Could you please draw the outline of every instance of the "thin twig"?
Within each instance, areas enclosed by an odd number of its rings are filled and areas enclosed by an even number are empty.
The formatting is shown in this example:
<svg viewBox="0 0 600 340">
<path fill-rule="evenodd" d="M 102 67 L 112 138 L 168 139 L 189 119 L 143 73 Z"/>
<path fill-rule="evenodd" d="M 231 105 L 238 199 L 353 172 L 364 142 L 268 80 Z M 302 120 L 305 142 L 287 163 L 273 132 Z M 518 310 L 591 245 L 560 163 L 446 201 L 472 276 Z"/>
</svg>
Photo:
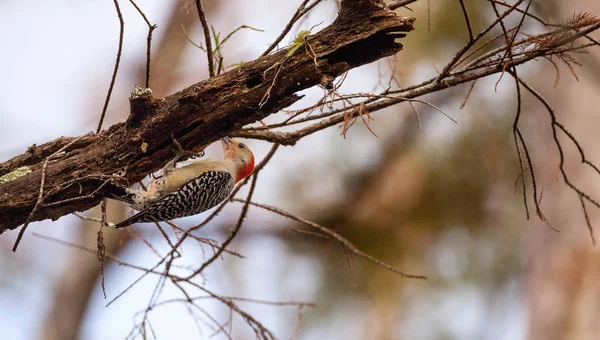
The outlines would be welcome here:
<svg viewBox="0 0 600 340">
<path fill-rule="evenodd" d="M 558 138 L 558 133 L 557 128 L 560 124 L 557 120 L 555 112 L 547 101 L 540 93 L 527 83 L 521 78 L 517 77 L 520 83 L 535 97 L 545 106 L 549 114 L 552 121 L 552 129 L 554 141 L 558 149 L 559 153 L 559 168 L 564 180 L 568 187 L 569 187 L 588 201 L 600 209 L 600 203 L 584 192 L 573 184 L 568 177 L 565 170 L 564 165 L 564 154 L 562 146 Z"/>
<path fill-rule="evenodd" d="M 497 87 L 503 77 L 504 73 L 506 69 L 506 64 L 504 61 L 507 57 L 511 59 L 513 58 L 512 53 L 512 48 L 516 39 L 518 33 L 523 24 L 529 9 L 533 1 L 531 0 L 528 3 L 519 23 L 518 24 L 514 33 L 509 39 L 508 33 L 504 24 L 503 20 L 500 20 L 500 24 L 504 34 L 507 46 L 504 54 L 501 60 L 503 66 L 503 70 L 500 76 L 495 85 L 495 89 L 497 92 Z M 496 14 L 499 18 L 500 15 L 496 8 L 495 4 L 492 3 L 492 7 L 493 7 Z"/>
<path fill-rule="evenodd" d="M 261 55 L 261 57 L 267 55 L 274 50 L 277 46 L 289 32 L 295 23 L 301 18 L 301 14 L 310 0 L 303 0 L 303 1 L 289 21 L 286 26 L 277 38 L 273 42 Z"/>
<path fill-rule="evenodd" d="M 537 214 L 540 218 L 544 219 L 541 211 L 540 202 L 537 198 L 537 183 L 533 166 L 525 140 L 518 126 L 521 114 L 522 104 L 521 88 L 518 79 L 516 66 L 513 66 L 511 69 L 515 76 L 515 83 L 517 98 L 517 109 L 513 123 L 512 130 L 520 168 L 520 175 L 522 180 L 523 194 L 523 201 L 526 213 L 526 218 L 529 220 L 530 216 L 527 198 L 527 188 L 525 180 L 524 168 L 519 141 L 523 146 L 531 175 L 534 192 L 534 202 Z M 509 60 L 513 62 L 514 58 L 512 51 L 512 47 L 515 39 L 522 25 L 525 16 L 524 14 L 519 24 L 514 30 L 512 40 L 508 35 L 508 31 L 503 20 L 499 21 L 505 39 L 506 51 L 502 59 L 502 73 L 495 85 L 496 90 L 508 63 L 503 62 L 508 55 Z M 492 7 L 497 18 L 501 16 L 495 4 L 492 2 Z M 530 0 L 527 9 L 532 4 Z"/>
<path fill-rule="evenodd" d="M 459 0 L 463 13 L 468 30 L 469 37 L 469 41 L 475 40 L 474 39 L 473 32 L 470 18 L 467 10 L 466 5 L 464 2 L 464 0 Z"/>
<path fill-rule="evenodd" d="M 124 30 L 124 22 L 122 14 L 117 0 L 113 0 L 114 2 L 120 25 L 119 42 L 117 55 L 114 68 L 113 73 L 103 108 L 99 122 L 95 133 L 100 133 L 104 119 L 114 86 L 120 62 L 123 44 Z"/>
<path fill-rule="evenodd" d="M 394 0 L 396 1 L 391 1 L 387 6 L 390 10 L 394 10 L 400 7 L 406 6 L 419 0 Z"/>
<path fill-rule="evenodd" d="M 596 245 L 596 239 L 594 233 L 594 229 L 591 222 L 584 199 L 583 199 L 582 195 L 578 195 L 581 206 L 584 213 L 584 216 L 591 240 L 593 245 Z"/>
<path fill-rule="evenodd" d="M 43 201 L 43 197 L 46 174 L 47 169 L 49 161 L 56 156 L 61 155 L 67 149 L 74 144 L 79 141 L 82 137 L 74 139 L 51 155 L 47 157 L 43 164 L 41 171 L 41 175 L 40 184 L 38 195 L 36 203 L 34 207 L 30 213 L 19 233 L 15 242 L 12 249 L 13 252 L 16 252 L 17 248 L 29 224 L 37 211 L 41 205 Z"/>
<path fill-rule="evenodd" d="M 521 91 L 519 82 L 515 79 L 516 84 L 517 98 L 517 111 L 513 123 L 513 135 L 519 163 L 520 169 L 520 175 L 522 180 L 523 194 L 523 202 L 525 207 L 526 213 L 526 218 L 529 219 L 530 215 L 527 200 L 527 186 L 525 180 L 525 171 L 522 158 L 521 151 L 519 145 L 519 141 L 521 142 L 525 150 L 527 150 L 527 145 L 526 147 L 525 141 L 519 129 L 518 124 L 520 119 L 522 104 Z M 536 194 L 537 196 L 537 185 L 535 175 L 533 168 L 527 168 L 530 170 L 533 184 L 534 188 L 534 200 L 537 204 Z M 532 165 L 528 156 L 527 159 L 530 166 Z M 512 70 L 516 73 L 516 68 Z"/>
<path fill-rule="evenodd" d="M 100 227 L 97 234 L 97 256 L 100 266 L 101 286 L 104 298 L 105 299 L 107 298 L 106 294 L 105 283 L 104 267 L 105 263 L 104 259 L 105 259 L 106 248 L 104 242 L 103 228 L 107 223 L 107 200 L 103 199 L 101 203 L 101 218 Z"/>
<path fill-rule="evenodd" d="M 497 24 L 505 17 L 509 15 L 513 10 L 515 8 L 521 4 L 525 0 L 518 0 L 513 6 L 506 11 L 492 23 L 489 25 L 466 44 L 452 59 L 444 68 L 440 75 L 436 78 L 436 82 L 439 82 L 446 77 L 453 68 L 458 60 L 480 39 L 486 34 Z"/>
<path fill-rule="evenodd" d="M 293 220 L 320 231 L 332 238 L 338 241 L 349 250 L 353 253 L 370 261 L 399 275 L 406 278 L 419 279 L 428 279 L 424 276 L 404 273 L 382 261 L 375 258 L 360 250 L 345 238 L 334 231 L 311 221 L 299 217 L 276 207 L 249 201 L 249 204 L 275 213 Z M 246 200 L 234 199 L 234 201 L 243 203 L 247 202 Z"/>
<path fill-rule="evenodd" d="M 13 246 L 12 251 L 16 252 L 18 246 L 28 226 L 31 219 L 37 211 L 42 201 L 43 194 L 46 174 L 49 158 L 47 158 L 44 163 L 42 167 L 41 174 L 40 187 L 37 200 L 35 205 L 30 214 L 28 218 L 21 229 Z"/>
<path fill-rule="evenodd" d="M 204 10 L 202 0 L 195 0 L 195 2 L 199 17 L 203 30 L 205 38 L 206 51 L 207 55 L 209 73 L 210 77 L 214 77 L 215 75 L 214 61 L 212 45 L 210 32 L 208 24 L 206 19 Z"/>
<path fill-rule="evenodd" d="M 143 12 L 133 0 L 129 0 L 139 13 L 148 26 L 147 42 L 146 61 L 145 88 L 150 88 L 150 75 L 151 53 L 151 48 L 152 36 L 153 32 L 158 26 L 151 24 L 144 12 Z"/>
</svg>

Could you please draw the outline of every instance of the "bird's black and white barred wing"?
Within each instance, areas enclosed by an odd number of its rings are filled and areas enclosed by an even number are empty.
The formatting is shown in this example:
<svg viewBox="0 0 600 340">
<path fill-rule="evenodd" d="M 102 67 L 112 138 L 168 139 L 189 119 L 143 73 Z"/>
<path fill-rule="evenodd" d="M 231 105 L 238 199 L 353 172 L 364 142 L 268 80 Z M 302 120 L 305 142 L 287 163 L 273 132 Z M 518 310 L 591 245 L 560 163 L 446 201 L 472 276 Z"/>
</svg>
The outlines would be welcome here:
<svg viewBox="0 0 600 340">
<path fill-rule="evenodd" d="M 205 211 L 215 206 L 226 199 L 232 191 L 234 184 L 234 179 L 229 172 L 223 171 L 207 171 L 187 183 L 176 191 L 165 196 L 153 204 L 130 218 L 118 223 L 115 227 L 117 228 L 124 227 L 137 222 L 159 222 L 197 214 Z"/>
</svg>

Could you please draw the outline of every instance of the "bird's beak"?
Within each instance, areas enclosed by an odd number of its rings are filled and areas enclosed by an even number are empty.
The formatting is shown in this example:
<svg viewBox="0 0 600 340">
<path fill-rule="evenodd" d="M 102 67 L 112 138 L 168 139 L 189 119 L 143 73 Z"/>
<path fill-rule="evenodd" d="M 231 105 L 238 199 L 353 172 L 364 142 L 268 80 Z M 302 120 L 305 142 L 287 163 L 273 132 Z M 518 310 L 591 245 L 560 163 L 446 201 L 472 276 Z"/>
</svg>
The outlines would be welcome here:
<svg viewBox="0 0 600 340">
<path fill-rule="evenodd" d="M 224 137 L 221 139 L 222 145 L 224 150 L 227 150 L 232 144 L 233 146 L 233 141 L 229 138 L 228 137 Z"/>
</svg>

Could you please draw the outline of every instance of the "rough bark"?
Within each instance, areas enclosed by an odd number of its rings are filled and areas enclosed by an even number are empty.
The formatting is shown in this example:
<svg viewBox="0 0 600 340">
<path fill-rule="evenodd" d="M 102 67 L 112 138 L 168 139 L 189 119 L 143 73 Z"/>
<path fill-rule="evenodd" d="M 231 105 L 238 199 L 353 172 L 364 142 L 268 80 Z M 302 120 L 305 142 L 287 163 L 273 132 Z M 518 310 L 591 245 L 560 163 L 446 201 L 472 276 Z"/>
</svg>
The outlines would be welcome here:
<svg viewBox="0 0 600 340">
<path fill-rule="evenodd" d="M 73 212 L 86 210 L 98 204 L 101 197 L 100 192 L 91 196 L 102 182 L 89 176 L 114 174 L 123 169 L 127 170 L 125 176 L 130 183 L 136 182 L 158 169 L 172 158 L 172 137 L 186 149 L 199 149 L 249 124 L 260 120 L 301 99 L 296 92 L 321 84 L 326 86 L 332 79 L 351 69 L 397 53 L 403 47 L 395 40 L 412 29 L 413 18 L 400 17 L 378 2 L 362 0 L 345 0 L 335 21 L 323 30 L 306 38 L 315 54 L 302 47 L 289 57 L 286 49 L 245 64 L 228 72 L 195 84 L 165 98 L 142 97 L 131 101 L 131 112 L 127 122 L 116 124 L 98 134 L 89 134 L 78 138 L 62 137 L 39 146 L 32 146 L 24 153 L 0 165 L 0 176 L 27 165 L 32 172 L 0 185 L 0 233 L 17 227 L 25 222 L 36 204 L 45 158 L 69 143 L 76 140 L 63 154 L 53 158 L 46 170 L 44 192 L 53 194 L 46 197 L 30 220 L 56 219 Z M 260 103 L 270 87 L 270 99 L 261 107 Z M 55 201 L 63 203 L 47 206 Z"/>
</svg>

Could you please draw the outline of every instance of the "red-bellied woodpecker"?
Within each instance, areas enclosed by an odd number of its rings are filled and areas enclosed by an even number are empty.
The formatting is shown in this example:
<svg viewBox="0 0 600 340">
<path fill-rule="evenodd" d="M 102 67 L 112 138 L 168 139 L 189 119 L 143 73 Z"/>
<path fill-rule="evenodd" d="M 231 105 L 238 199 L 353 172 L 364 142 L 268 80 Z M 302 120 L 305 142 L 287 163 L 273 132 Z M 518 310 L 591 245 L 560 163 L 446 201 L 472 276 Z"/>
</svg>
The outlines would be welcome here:
<svg viewBox="0 0 600 340">
<path fill-rule="evenodd" d="M 232 191 L 234 184 L 250 175 L 254 169 L 254 156 L 245 144 L 230 139 L 226 137 L 221 140 L 224 152 L 224 160 L 204 160 L 192 163 L 181 168 L 175 168 L 175 163 L 179 156 L 165 166 L 162 171 L 163 175 L 153 181 L 149 190 L 126 189 L 128 194 L 116 198 L 128 204 L 139 212 L 133 216 L 115 225 L 115 228 L 120 228 L 139 222 L 153 222 L 164 221 L 197 214 L 205 211 L 215 206 L 226 199 Z"/>
</svg>

